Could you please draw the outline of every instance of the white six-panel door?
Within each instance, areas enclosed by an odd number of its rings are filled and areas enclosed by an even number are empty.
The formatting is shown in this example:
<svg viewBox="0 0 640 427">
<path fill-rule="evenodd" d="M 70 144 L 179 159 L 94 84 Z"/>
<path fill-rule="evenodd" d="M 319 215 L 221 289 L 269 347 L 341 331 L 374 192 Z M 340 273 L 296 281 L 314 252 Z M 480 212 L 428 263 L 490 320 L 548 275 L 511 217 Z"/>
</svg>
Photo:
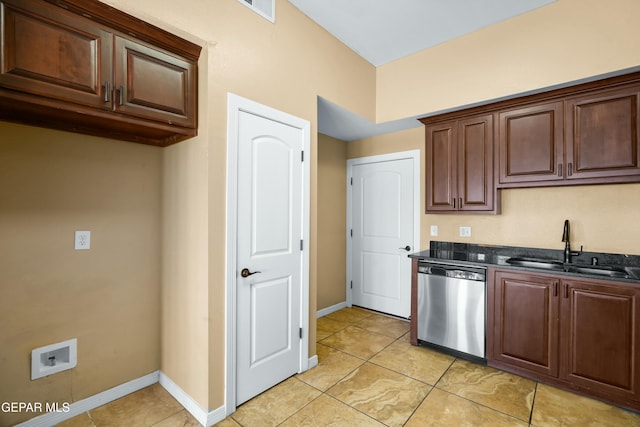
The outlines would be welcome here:
<svg viewBox="0 0 640 427">
<path fill-rule="evenodd" d="M 418 250 L 415 229 L 415 223 L 417 215 L 415 189 L 416 174 L 419 175 L 419 166 L 415 158 L 403 158 L 394 160 L 374 161 L 351 165 L 350 195 L 351 224 L 350 237 L 350 268 L 351 304 L 406 318 L 410 317 L 410 298 L 411 264 L 407 254 Z"/>
</svg>

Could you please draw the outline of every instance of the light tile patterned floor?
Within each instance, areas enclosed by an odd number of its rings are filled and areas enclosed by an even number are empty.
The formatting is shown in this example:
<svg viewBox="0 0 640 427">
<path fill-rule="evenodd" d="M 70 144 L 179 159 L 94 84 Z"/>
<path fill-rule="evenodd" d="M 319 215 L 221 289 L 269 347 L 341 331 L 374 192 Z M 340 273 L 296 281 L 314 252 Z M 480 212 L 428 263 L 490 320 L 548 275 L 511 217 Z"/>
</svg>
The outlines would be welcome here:
<svg viewBox="0 0 640 427">
<path fill-rule="evenodd" d="M 409 323 L 358 308 L 347 308 L 318 319 L 317 329 L 319 366 L 290 378 L 242 405 L 229 417 L 217 425 L 221 427 L 300 426 L 405 426 L 409 427 L 440 426 L 498 427 L 502 426 L 543 427 L 567 426 L 640 427 L 640 415 L 491 368 L 459 359 L 426 348 L 410 346 L 408 338 Z M 197 422 L 161 387 L 157 384 L 91 411 L 59 425 L 65 427 L 141 426 L 171 427 L 176 426 L 198 426 Z"/>
</svg>

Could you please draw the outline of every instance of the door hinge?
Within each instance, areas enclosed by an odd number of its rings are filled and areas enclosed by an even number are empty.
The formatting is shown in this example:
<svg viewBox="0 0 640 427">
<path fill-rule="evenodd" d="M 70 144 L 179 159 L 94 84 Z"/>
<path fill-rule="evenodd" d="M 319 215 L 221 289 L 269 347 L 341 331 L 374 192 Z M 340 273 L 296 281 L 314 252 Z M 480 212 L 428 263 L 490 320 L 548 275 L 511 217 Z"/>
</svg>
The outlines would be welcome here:
<svg viewBox="0 0 640 427">
<path fill-rule="evenodd" d="M 353 229 L 350 229 L 350 236 L 353 237 Z"/>
<path fill-rule="evenodd" d="M 353 281 L 350 281 L 350 288 L 353 289 Z"/>
<path fill-rule="evenodd" d="M 299 338 L 302 339 L 302 332 L 303 332 L 302 328 L 299 328 Z"/>
<path fill-rule="evenodd" d="M 353 177 L 351 177 L 350 180 L 350 184 L 352 187 L 353 183 Z"/>
<path fill-rule="evenodd" d="M 305 241 L 301 240 L 300 241 L 300 250 L 303 251 L 304 245 L 303 247 L 303 242 Z"/>
<path fill-rule="evenodd" d="M 301 151 L 301 162 L 304 162 L 304 151 Z"/>
</svg>

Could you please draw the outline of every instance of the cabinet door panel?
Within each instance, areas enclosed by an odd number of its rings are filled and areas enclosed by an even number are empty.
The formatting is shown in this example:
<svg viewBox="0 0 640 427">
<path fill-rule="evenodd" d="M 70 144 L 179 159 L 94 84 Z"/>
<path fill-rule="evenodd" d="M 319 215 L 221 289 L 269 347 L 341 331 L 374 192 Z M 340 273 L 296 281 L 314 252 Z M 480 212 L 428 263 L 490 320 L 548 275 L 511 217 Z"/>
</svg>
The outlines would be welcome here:
<svg viewBox="0 0 640 427">
<path fill-rule="evenodd" d="M 634 321 L 637 311 L 637 293 L 635 289 L 622 286 L 600 284 L 593 282 L 565 280 L 562 284 L 565 288 L 562 303 L 561 335 L 563 364 L 561 368 L 561 377 L 578 385 L 610 394 L 629 398 L 638 394 L 638 356 L 634 344 L 639 341 L 638 328 Z"/>
<path fill-rule="evenodd" d="M 491 210 L 493 206 L 493 115 L 488 115 L 460 121 L 458 125 L 459 133 L 458 160 L 458 172 L 459 210 Z"/>
<path fill-rule="evenodd" d="M 457 157 L 456 153 L 457 141 L 457 133 L 456 122 L 426 127 L 426 161 L 427 165 L 426 176 L 426 211 L 449 211 L 457 209 L 456 201 L 457 197 Z"/>
<path fill-rule="evenodd" d="M 500 112 L 499 159 L 499 177 L 500 183 L 529 182 L 563 180 L 563 132 L 562 103 L 559 102 Z"/>
<path fill-rule="evenodd" d="M 3 31 L 2 68 L 0 76 L 0 86 L 28 93 L 105 109 L 111 109 L 109 94 L 104 94 L 105 82 L 112 80 L 110 52 L 112 48 L 112 34 L 101 29 L 89 21 L 46 3 L 26 2 L 15 4 L 11 1 L 4 1 L 2 5 Z"/>
<path fill-rule="evenodd" d="M 568 100 L 567 105 L 567 179 L 608 177 L 640 174 L 640 154 L 638 149 L 639 115 L 639 92 L 626 89 L 622 91 L 603 92 Z"/>
<path fill-rule="evenodd" d="M 557 377 L 558 371 L 558 315 L 557 280 L 549 277 L 502 271 L 496 271 L 493 285 L 494 295 L 493 331 L 492 335 L 493 359 L 538 373 Z"/>
<path fill-rule="evenodd" d="M 196 71 L 195 64 L 135 41 L 117 36 L 115 41 L 116 49 L 116 74 L 115 81 L 117 97 L 115 110 L 120 112 L 173 124 L 179 124 L 185 126 L 195 126 L 195 87 Z"/>
</svg>

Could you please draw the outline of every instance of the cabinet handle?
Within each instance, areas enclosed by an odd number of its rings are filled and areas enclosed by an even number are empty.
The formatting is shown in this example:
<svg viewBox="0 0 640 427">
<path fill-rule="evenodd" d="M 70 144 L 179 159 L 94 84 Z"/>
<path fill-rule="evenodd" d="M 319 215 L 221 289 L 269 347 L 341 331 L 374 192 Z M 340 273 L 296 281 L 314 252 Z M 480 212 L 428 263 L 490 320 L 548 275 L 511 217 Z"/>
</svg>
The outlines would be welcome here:
<svg viewBox="0 0 640 427">
<path fill-rule="evenodd" d="M 558 166 L 558 177 L 562 177 L 562 165 L 563 167 L 562 163 L 559 163 Z"/>
<path fill-rule="evenodd" d="M 572 163 L 570 163 L 572 162 L 568 163 L 568 176 L 571 176 L 572 174 Z"/>
<path fill-rule="evenodd" d="M 460 196 L 459 201 L 459 203 L 458 204 L 460 210 L 462 207 L 462 199 Z"/>
<path fill-rule="evenodd" d="M 453 209 L 456 209 L 456 199 L 454 196 L 453 201 Z"/>
<path fill-rule="evenodd" d="M 564 298 L 568 298 L 569 297 L 569 293 L 568 284 L 565 284 L 564 287 Z"/>
<path fill-rule="evenodd" d="M 122 86 L 120 86 L 119 93 L 119 105 L 123 105 L 124 103 L 123 96 L 124 98 L 124 87 Z"/>
<path fill-rule="evenodd" d="M 104 87 L 104 101 L 105 103 L 110 102 L 110 82 L 108 81 L 106 81 Z"/>
<path fill-rule="evenodd" d="M 554 297 L 558 295 L 558 282 L 554 282 L 553 293 L 553 295 Z"/>
</svg>

